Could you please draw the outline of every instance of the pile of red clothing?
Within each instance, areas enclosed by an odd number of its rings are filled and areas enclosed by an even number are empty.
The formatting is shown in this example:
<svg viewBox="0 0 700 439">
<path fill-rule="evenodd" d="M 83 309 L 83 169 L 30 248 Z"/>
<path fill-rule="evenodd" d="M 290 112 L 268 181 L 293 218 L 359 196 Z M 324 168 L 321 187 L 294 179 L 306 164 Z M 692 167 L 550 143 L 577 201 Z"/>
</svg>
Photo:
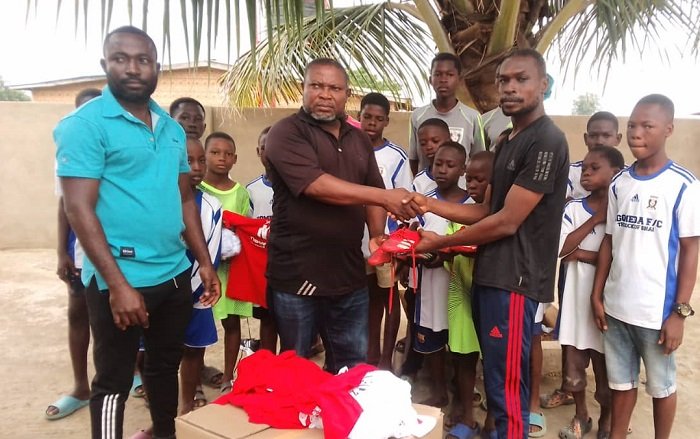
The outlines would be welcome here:
<svg viewBox="0 0 700 439">
<path fill-rule="evenodd" d="M 366 439 L 426 435 L 433 427 L 436 421 L 417 415 L 411 404 L 409 384 L 397 378 L 389 372 L 378 370 L 374 367 L 363 363 L 335 376 L 324 371 L 312 361 L 298 356 L 291 350 L 276 356 L 267 350 L 261 350 L 241 361 L 232 391 L 216 400 L 217 404 L 231 404 L 242 408 L 247 412 L 250 422 L 265 424 L 281 429 L 323 428 L 325 439 L 361 438 Z"/>
</svg>

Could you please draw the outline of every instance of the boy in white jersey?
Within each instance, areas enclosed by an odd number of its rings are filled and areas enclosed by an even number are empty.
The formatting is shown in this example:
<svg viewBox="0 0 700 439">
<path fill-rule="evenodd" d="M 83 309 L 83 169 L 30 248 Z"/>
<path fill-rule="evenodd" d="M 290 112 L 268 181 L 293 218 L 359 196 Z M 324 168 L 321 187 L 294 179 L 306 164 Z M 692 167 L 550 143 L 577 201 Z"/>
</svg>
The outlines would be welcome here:
<svg viewBox="0 0 700 439">
<path fill-rule="evenodd" d="M 562 346 L 563 366 L 562 391 L 573 393 L 576 405 L 575 415 L 569 425 L 560 430 L 559 436 L 565 439 L 580 438 L 592 429 L 592 420 L 589 416 L 586 403 L 586 368 L 592 363 L 596 383 L 595 398 L 601 408 L 598 424 L 598 437 L 608 437 L 610 429 L 610 396 L 604 358 L 603 339 L 593 320 L 590 297 L 599 247 L 605 233 L 608 189 L 614 175 L 624 168 L 624 159 L 617 149 L 606 146 L 593 146 L 583 161 L 581 185 L 592 194 L 585 198 L 572 200 L 565 206 L 560 237 L 560 262 L 567 267 L 565 291 L 561 302 L 559 340 Z"/>
<path fill-rule="evenodd" d="M 450 141 L 450 132 L 447 123 L 438 118 L 431 118 L 422 122 L 417 131 L 418 141 L 422 153 L 426 158 L 428 166 L 416 175 L 413 181 L 413 191 L 426 195 L 434 192 L 437 188 L 437 184 L 432 174 L 433 161 L 438 148 L 443 144 Z M 416 353 L 414 349 L 406 351 L 406 357 L 400 371 L 400 375 L 411 376 L 416 374 L 422 365 L 422 357 Z M 408 322 L 412 321 L 415 311 L 415 294 L 405 294 L 404 299 L 405 311 Z M 401 281 L 405 286 L 408 273 L 408 266 L 403 266 L 398 276 Z M 411 331 L 411 325 L 407 325 L 406 332 L 406 340 L 412 340 Z M 462 175 L 459 182 L 464 181 L 464 176 Z M 466 183 L 459 185 L 466 188 Z M 408 344 L 404 342 L 404 346 Z"/>
<path fill-rule="evenodd" d="M 413 317 L 413 349 L 424 356 L 433 386 L 430 396 L 423 404 L 441 407 L 447 405 L 448 399 L 445 372 L 445 357 L 448 340 L 448 293 L 450 274 L 444 265 L 444 260 L 439 255 L 422 263 L 422 267 L 418 271 L 418 279 L 414 278 L 412 269 L 409 275 L 409 284 L 412 290 L 407 291 L 407 296 L 415 295 L 415 309 Z M 461 204 L 473 202 L 466 191 L 458 186 L 459 179 L 466 173 L 466 152 L 460 143 L 449 141 L 442 144 L 435 155 L 432 169 L 438 187 L 425 196 Z M 418 218 L 423 229 L 443 234 L 447 232 L 449 221 L 433 213 L 428 212 Z M 470 436 L 479 432 L 479 425 L 473 424 L 466 427 L 471 431 Z"/>
<path fill-rule="evenodd" d="M 203 305 L 199 300 L 204 288 L 199 273 L 199 264 L 189 252 L 187 254 L 192 264 L 191 280 L 193 305 L 192 316 L 186 330 L 183 355 L 180 367 L 181 399 L 180 406 L 180 414 L 185 414 L 207 403 L 205 399 L 196 393 L 201 393 L 200 382 L 200 372 L 204 366 L 205 348 L 218 342 L 217 331 L 211 306 Z M 202 181 L 206 168 L 204 149 L 199 139 L 188 137 L 187 142 L 187 157 L 190 167 L 189 178 L 195 200 L 199 206 L 202 228 L 212 262 L 216 268 L 220 260 L 221 248 L 222 206 L 217 198 L 196 188 Z"/>
<path fill-rule="evenodd" d="M 460 59 L 456 55 L 449 53 L 438 53 L 431 62 L 430 79 L 430 85 L 434 89 L 436 96 L 428 105 L 415 109 L 411 116 L 409 138 L 409 155 L 411 169 L 414 175 L 420 170 L 430 166 L 426 156 L 422 153 L 418 140 L 418 129 L 425 120 L 432 118 L 438 118 L 445 121 L 449 128 L 450 139 L 463 145 L 468 157 L 475 152 L 485 150 L 485 144 L 480 113 L 457 100 L 456 94 L 460 81 L 460 76 L 462 67 Z"/>
<path fill-rule="evenodd" d="M 272 218 L 272 206 L 274 193 L 272 188 L 272 184 L 267 178 L 267 168 L 268 164 L 265 149 L 267 134 L 271 127 L 269 126 L 262 130 L 258 138 L 258 145 L 256 149 L 257 154 L 265 170 L 264 173 L 252 181 L 246 186 L 250 199 L 250 205 L 249 216 L 253 218 Z M 268 309 L 255 305 L 253 306 L 253 317 L 260 319 L 260 348 L 276 352 L 277 348 L 277 334 L 274 319 Z"/>
<path fill-rule="evenodd" d="M 442 120 L 438 118 L 431 118 L 422 122 L 417 131 L 417 137 L 421 152 L 425 158 L 426 162 L 426 167 L 416 174 L 413 181 L 413 191 L 424 195 L 436 189 L 437 185 L 432 174 L 432 166 L 434 157 L 439 147 L 444 143 L 450 141 L 450 134 L 448 125 Z M 464 179 L 463 175 L 460 180 Z"/>
<path fill-rule="evenodd" d="M 593 114 L 587 121 L 586 132 L 583 136 L 585 145 L 589 151 L 596 146 L 601 146 L 618 147 L 621 141 L 622 135 L 619 131 L 619 125 L 617 117 L 612 113 L 605 111 L 600 111 Z M 582 168 L 582 161 L 578 161 L 570 164 L 569 177 L 567 189 L 567 199 L 576 199 L 585 197 L 589 195 L 589 191 L 585 190 L 580 183 Z"/>
<path fill-rule="evenodd" d="M 369 307 L 367 362 L 386 370 L 391 369 L 393 352 L 400 323 L 400 309 L 397 285 L 391 285 L 391 279 L 386 283 L 383 275 L 392 268 L 386 264 L 375 269 L 368 269 Z M 370 137 L 378 167 L 386 189 L 402 188 L 411 191 L 412 179 L 407 156 L 403 149 L 383 137 L 383 130 L 389 123 L 390 104 L 387 98 L 379 93 L 369 93 L 361 99 L 359 118 L 362 130 Z M 385 229 L 387 234 L 397 229 L 397 223 L 389 217 Z M 365 238 L 363 242 L 363 252 L 368 252 L 369 232 L 365 226 Z M 380 346 L 382 321 L 386 315 L 382 346 Z M 365 253 L 366 259 L 370 255 Z"/>
<path fill-rule="evenodd" d="M 677 403 L 674 352 L 682 342 L 685 318 L 694 313 L 689 304 L 696 278 L 698 259 L 698 238 L 700 234 L 700 185 L 690 172 L 668 159 L 665 149 L 665 141 L 673 132 L 674 107 L 672 101 L 663 95 L 654 94 L 644 97 L 636 104 L 628 122 L 627 140 L 636 162 L 616 176 L 610 187 L 605 238 L 601 243 L 591 298 L 592 306 L 597 326 L 603 332 L 609 385 L 612 391 L 612 413 L 611 438 L 624 438 L 637 397 L 640 357 L 644 362 L 647 376 L 646 391 L 653 399 L 655 438 L 669 438 Z"/>
</svg>

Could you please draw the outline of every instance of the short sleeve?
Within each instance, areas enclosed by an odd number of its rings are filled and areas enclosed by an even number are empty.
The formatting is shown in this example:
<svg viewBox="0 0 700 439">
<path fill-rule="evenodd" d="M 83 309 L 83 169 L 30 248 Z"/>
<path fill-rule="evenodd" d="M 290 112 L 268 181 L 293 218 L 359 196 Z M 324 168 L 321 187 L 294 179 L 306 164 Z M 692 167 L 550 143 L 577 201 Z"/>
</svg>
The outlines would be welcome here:
<svg viewBox="0 0 700 439">
<path fill-rule="evenodd" d="M 251 208 L 251 201 L 249 193 L 244 187 L 242 191 L 243 194 L 241 202 L 241 205 L 242 211 L 241 215 L 249 217 L 251 214 L 252 209 Z"/>
<path fill-rule="evenodd" d="M 396 169 L 395 176 L 392 180 L 394 188 L 403 188 L 410 191 L 413 185 L 412 182 L 412 175 L 409 166 L 408 161 L 402 158 Z"/>
<path fill-rule="evenodd" d="M 679 229 L 679 238 L 700 236 L 700 182 L 695 180 L 685 188 L 682 194 L 677 213 Z"/>
<path fill-rule="evenodd" d="M 486 148 L 484 132 L 483 121 L 481 115 L 477 112 L 473 120 L 474 129 L 473 136 L 474 141 L 472 147 L 470 151 L 470 155 L 480 151 L 484 151 Z"/>
<path fill-rule="evenodd" d="M 274 169 L 294 196 L 299 196 L 314 181 L 324 173 L 320 167 L 316 153 L 313 146 L 291 119 L 287 118 L 274 125 L 269 132 L 266 141 L 266 153 L 268 160 Z"/>
<path fill-rule="evenodd" d="M 56 146 L 56 176 L 61 177 L 70 177 L 99 179 L 103 176 L 105 161 L 105 153 L 104 140 L 100 130 L 95 124 L 77 116 L 73 115 L 63 119 L 54 130 L 54 139 Z"/>
<path fill-rule="evenodd" d="M 562 224 L 560 234 L 560 238 L 558 250 L 558 254 L 560 254 L 563 247 L 565 241 L 569 234 L 576 229 L 574 222 L 574 208 L 573 203 L 569 202 L 565 207 L 564 212 L 562 216 Z"/>
<path fill-rule="evenodd" d="M 568 146 L 563 136 L 548 130 L 544 130 L 534 138 L 525 156 L 523 165 L 520 167 L 520 171 L 515 180 L 514 184 L 535 192 L 546 194 L 553 192 L 556 180 L 559 172 L 565 172 L 568 167 Z M 562 166 L 566 163 L 567 167 Z"/>
<path fill-rule="evenodd" d="M 386 189 L 383 178 L 379 170 L 375 155 L 372 150 L 371 146 L 368 141 L 368 148 L 369 152 L 368 156 L 367 171 L 365 180 L 363 184 L 367 186 L 370 186 L 382 189 Z"/>
<path fill-rule="evenodd" d="M 605 228 L 605 233 L 611 235 L 612 235 L 616 222 L 616 217 L 618 208 L 617 206 L 618 200 L 617 198 L 616 187 L 618 183 L 615 180 L 609 187 L 607 210 L 607 214 Z"/>
</svg>

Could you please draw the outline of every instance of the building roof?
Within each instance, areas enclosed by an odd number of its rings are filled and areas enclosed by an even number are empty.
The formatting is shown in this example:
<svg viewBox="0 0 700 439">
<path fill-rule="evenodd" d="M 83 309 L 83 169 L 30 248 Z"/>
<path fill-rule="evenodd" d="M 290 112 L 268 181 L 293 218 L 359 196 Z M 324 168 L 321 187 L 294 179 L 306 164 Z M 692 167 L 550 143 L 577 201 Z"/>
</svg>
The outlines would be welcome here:
<svg viewBox="0 0 700 439">
<path fill-rule="evenodd" d="M 106 79 L 104 73 L 97 75 L 82 76 L 25 84 L 7 85 L 8 88 L 15 90 L 31 90 L 73 84 L 77 84 L 98 81 L 103 81 Z M 189 63 L 184 63 L 172 64 L 168 66 L 164 65 L 161 71 L 174 71 L 181 70 L 202 69 L 218 70 L 223 73 L 229 70 L 230 66 L 229 64 L 212 61 L 207 65 L 207 61 L 201 61 L 196 67 Z"/>
</svg>

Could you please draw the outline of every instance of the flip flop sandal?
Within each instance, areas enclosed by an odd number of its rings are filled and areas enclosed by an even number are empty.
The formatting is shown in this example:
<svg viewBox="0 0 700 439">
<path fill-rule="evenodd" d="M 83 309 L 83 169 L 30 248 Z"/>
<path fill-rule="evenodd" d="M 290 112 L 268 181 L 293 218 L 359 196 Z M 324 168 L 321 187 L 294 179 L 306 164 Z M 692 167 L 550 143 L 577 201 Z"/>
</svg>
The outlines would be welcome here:
<svg viewBox="0 0 700 439">
<path fill-rule="evenodd" d="M 232 391 L 233 383 L 234 381 L 232 380 L 225 383 L 223 383 L 220 389 L 220 393 L 221 395 L 226 394 Z"/>
<path fill-rule="evenodd" d="M 589 417 L 586 423 L 582 423 L 575 415 L 570 424 L 566 427 L 560 430 L 559 435 L 559 439 L 581 439 L 585 435 L 592 430 L 592 418 Z"/>
<path fill-rule="evenodd" d="M 446 438 L 466 439 L 479 438 L 481 431 L 481 429 L 478 423 L 472 428 L 462 423 L 458 423 L 447 432 Z"/>
<path fill-rule="evenodd" d="M 222 385 L 223 373 L 215 367 L 209 366 L 203 366 L 200 376 L 202 384 L 217 389 Z"/>
<path fill-rule="evenodd" d="M 547 432 L 546 420 L 543 413 L 530 412 L 529 419 L 529 424 L 532 426 L 538 427 L 541 429 L 538 431 L 528 433 L 528 437 L 535 438 L 540 438 L 545 436 Z"/>
<path fill-rule="evenodd" d="M 68 416 L 89 404 L 89 400 L 81 400 L 69 395 L 64 395 L 47 407 L 47 411 L 45 414 L 46 419 L 51 420 L 57 420 Z M 48 415 L 48 409 L 52 407 L 58 408 L 58 412 L 52 415 Z"/>
<path fill-rule="evenodd" d="M 130 396 L 136 398 L 145 398 L 145 391 L 140 374 L 135 374 L 133 378 L 132 385 L 130 392 Z"/>
<path fill-rule="evenodd" d="M 194 402 L 193 406 L 195 409 L 200 408 L 205 406 L 209 403 L 208 402 L 204 393 L 201 387 L 200 387 L 196 389 L 196 390 L 194 398 Z"/>
<path fill-rule="evenodd" d="M 573 396 L 569 392 L 565 392 L 560 389 L 555 389 L 552 393 L 540 396 L 540 407 L 546 409 L 558 407 L 562 405 L 569 405 L 575 403 Z"/>
</svg>

